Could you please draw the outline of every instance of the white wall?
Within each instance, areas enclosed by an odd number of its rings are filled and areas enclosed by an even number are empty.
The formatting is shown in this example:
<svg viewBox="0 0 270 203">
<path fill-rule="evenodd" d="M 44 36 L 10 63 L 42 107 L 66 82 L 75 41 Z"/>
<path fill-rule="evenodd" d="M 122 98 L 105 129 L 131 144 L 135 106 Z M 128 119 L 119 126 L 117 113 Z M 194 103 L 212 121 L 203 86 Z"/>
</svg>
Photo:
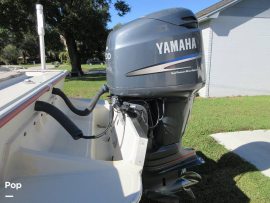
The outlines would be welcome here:
<svg viewBox="0 0 270 203">
<path fill-rule="evenodd" d="M 216 19 L 212 19 L 210 26 L 213 32 L 212 56 L 211 59 L 209 96 L 212 97 L 235 96 L 242 95 L 270 95 L 270 65 L 269 61 L 270 55 L 270 0 L 243 0 L 242 2 L 220 13 L 219 17 Z"/>
<path fill-rule="evenodd" d="M 204 56 L 204 64 L 206 72 L 206 84 L 204 88 L 203 88 L 199 91 L 199 95 L 202 97 L 208 97 L 209 78 L 209 72 L 211 61 L 211 53 L 212 35 L 212 31 L 210 28 L 210 21 L 207 21 L 200 24 L 200 28 L 202 33 L 203 46 Z"/>
</svg>

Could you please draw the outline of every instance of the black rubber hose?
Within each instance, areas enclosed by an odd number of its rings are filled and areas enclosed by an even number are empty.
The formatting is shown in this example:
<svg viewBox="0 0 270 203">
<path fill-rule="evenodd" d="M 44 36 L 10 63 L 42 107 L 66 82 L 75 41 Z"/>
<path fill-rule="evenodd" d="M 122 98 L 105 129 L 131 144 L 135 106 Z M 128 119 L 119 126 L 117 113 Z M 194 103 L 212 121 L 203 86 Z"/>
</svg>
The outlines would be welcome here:
<svg viewBox="0 0 270 203">
<path fill-rule="evenodd" d="M 97 93 L 93 98 L 90 103 L 89 107 L 83 110 L 80 110 L 75 107 L 65 94 L 61 90 L 57 88 L 53 88 L 51 93 L 57 95 L 61 97 L 72 112 L 80 116 L 87 116 L 92 112 L 98 101 L 101 96 L 102 95 L 110 90 L 108 88 L 106 85 L 103 85 Z"/>
<path fill-rule="evenodd" d="M 88 109 L 90 112 L 91 113 L 96 105 L 99 99 L 104 93 L 109 92 L 109 89 L 107 85 L 105 83 L 99 90 L 95 96 L 93 97 L 89 106 Z"/>
<path fill-rule="evenodd" d="M 75 140 L 79 140 L 77 139 L 83 138 L 83 133 L 63 112 L 54 106 L 48 103 L 41 101 L 36 101 L 34 110 L 35 109 L 37 111 L 41 111 L 46 113 L 53 117 L 53 118 L 61 124 L 72 137 Z"/>
</svg>

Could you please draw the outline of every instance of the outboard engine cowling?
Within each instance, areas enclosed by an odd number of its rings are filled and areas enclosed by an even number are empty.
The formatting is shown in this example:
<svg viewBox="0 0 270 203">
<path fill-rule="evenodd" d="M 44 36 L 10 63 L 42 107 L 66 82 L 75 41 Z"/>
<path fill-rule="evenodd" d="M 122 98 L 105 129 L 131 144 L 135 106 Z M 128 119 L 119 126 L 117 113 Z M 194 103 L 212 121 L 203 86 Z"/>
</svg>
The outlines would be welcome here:
<svg viewBox="0 0 270 203">
<path fill-rule="evenodd" d="M 189 10 L 178 8 L 180 9 L 170 9 L 148 15 L 125 25 L 121 28 L 115 31 L 111 32 L 108 38 L 106 50 L 107 73 L 108 85 L 112 94 L 121 96 L 142 97 L 175 96 L 181 91 L 192 91 L 200 88 L 204 85 L 205 79 L 205 74 L 202 65 L 202 45 L 201 36 L 197 21 L 193 13 Z"/>
<path fill-rule="evenodd" d="M 195 15 L 189 10 L 182 8 L 175 9 L 169 9 L 154 13 L 133 21 L 110 33 L 108 38 L 105 56 L 107 67 L 107 80 L 110 94 L 123 104 L 126 102 L 139 104 L 145 107 L 148 115 L 148 148 L 143 173 L 143 180 L 144 194 L 151 198 L 155 198 L 159 195 L 169 195 L 177 193 L 181 188 L 177 188 L 175 181 L 180 179 L 184 168 L 200 163 L 200 159 L 196 155 L 195 151 L 188 149 L 184 149 L 181 145 L 181 138 L 184 133 L 187 121 L 189 116 L 195 93 L 205 85 L 205 72 L 202 61 L 203 56 L 201 35 Z M 184 189 L 183 182 L 178 181 Z"/>
</svg>

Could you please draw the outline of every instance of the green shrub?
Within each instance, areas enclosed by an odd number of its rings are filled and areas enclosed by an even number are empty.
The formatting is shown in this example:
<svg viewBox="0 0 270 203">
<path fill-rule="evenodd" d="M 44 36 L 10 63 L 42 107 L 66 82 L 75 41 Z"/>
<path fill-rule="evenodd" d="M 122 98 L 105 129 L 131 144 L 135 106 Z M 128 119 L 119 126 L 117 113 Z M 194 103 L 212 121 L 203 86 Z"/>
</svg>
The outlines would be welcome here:
<svg viewBox="0 0 270 203">
<path fill-rule="evenodd" d="M 60 64 L 58 61 L 54 61 L 53 63 L 52 61 L 52 66 L 53 64 L 55 68 L 57 68 L 61 65 Z"/>
<path fill-rule="evenodd" d="M 67 51 L 63 51 L 59 53 L 59 58 L 61 61 L 61 63 L 70 63 L 70 60 L 69 55 Z"/>
<path fill-rule="evenodd" d="M 11 44 L 10 44 L 6 46 L 5 46 L 1 52 L 0 56 L 1 60 L 2 61 L 6 64 L 17 64 L 17 60 L 19 56 L 19 52 L 16 47 L 17 46 L 15 46 Z"/>
</svg>

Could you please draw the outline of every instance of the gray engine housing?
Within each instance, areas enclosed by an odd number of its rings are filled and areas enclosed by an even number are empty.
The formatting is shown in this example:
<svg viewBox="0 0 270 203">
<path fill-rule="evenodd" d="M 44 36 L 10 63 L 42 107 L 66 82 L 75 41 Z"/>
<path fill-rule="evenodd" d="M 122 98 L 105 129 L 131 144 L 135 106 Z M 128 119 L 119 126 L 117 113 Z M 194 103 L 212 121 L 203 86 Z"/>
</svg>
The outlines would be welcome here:
<svg viewBox="0 0 270 203">
<path fill-rule="evenodd" d="M 107 67 L 107 81 L 111 94 L 120 96 L 133 97 L 156 97 L 175 96 L 178 92 L 193 91 L 199 89 L 205 84 L 205 72 L 202 61 L 202 44 L 201 33 L 198 27 L 198 23 L 196 18 L 190 10 L 182 8 L 175 9 L 169 9 L 154 13 L 148 15 L 133 21 L 123 26 L 119 29 L 111 32 L 108 38 L 105 56 Z"/>
</svg>

